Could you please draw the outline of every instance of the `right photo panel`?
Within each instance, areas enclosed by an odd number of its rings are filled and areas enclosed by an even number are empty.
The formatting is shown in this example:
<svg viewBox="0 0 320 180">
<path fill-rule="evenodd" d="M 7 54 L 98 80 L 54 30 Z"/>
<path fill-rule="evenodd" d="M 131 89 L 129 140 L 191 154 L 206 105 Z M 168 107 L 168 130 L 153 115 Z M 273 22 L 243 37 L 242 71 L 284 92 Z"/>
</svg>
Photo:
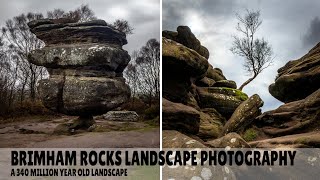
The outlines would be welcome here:
<svg viewBox="0 0 320 180">
<path fill-rule="evenodd" d="M 229 1 L 215 0 L 208 1 L 178 0 L 163 0 L 162 11 L 162 149 L 167 150 L 178 150 L 175 152 L 197 152 L 194 161 L 184 153 L 181 157 L 190 161 L 172 166 L 163 166 L 162 171 L 162 179 L 309 179 L 313 179 L 319 175 L 319 170 L 320 124 L 320 24 L 319 12 L 320 2 L 316 0 L 305 2 L 297 0 L 289 1 L 251 1 L 247 0 L 237 1 Z"/>
</svg>

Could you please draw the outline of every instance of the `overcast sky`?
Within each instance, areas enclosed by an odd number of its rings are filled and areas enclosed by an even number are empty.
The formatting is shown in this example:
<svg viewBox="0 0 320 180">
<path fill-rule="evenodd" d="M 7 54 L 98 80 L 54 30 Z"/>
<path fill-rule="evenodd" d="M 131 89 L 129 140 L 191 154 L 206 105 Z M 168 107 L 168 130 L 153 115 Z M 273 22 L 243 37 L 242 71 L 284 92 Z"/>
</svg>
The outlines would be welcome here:
<svg viewBox="0 0 320 180">
<path fill-rule="evenodd" d="M 248 77 L 243 69 L 243 59 L 232 54 L 229 49 L 232 45 L 232 35 L 237 35 L 235 28 L 237 24 L 235 13 L 243 14 L 246 9 L 260 10 L 263 21 L 257 34 L 258 37 L 264 37 L 272 45 L 275 57 L 273 66 L 269 67 L 252 82 L 242 90 L 249 95 L 257 93 L 265 102 L 263 110 L 267 110 L 274 109 L 283 103 L 278 101 L 269 94 L 268 87 L 274 80 L 277 74 L 277 70 L 290 60 L 298 59 L 309 51 L 316 43 L 320 41 L 320 10 L 320 0 L 308 0 L 304 1 L 298 0 L 259 0 L 255 1 L 251 0 L 234 0 L 230 1 L 222 0 L 163 0 L 163 30 L 175 30 L 178 25 L 188 25 L 201 42 L 201 43 L 209 49 L 210 53 L 209 62 L 215 67 L 221 68 L 228 79 L 236 81 L 239 87 Z"/>
<path fill-rule="evenodd" d="M 139 49 L 151 38 L 155 38 L 159 40 L 160 36 L 160 0 L 86 0 L 0 0 L 1 4 L 0 9 L 0 25 L 2 26 L 6 20 L 22 13 L 33 12 L 38 12 L 46 14 L 47 10 L 52 10 L 56 8 L 64 9 L 65 11 L 74 10 L 82 4 L 88 4 L 90 8 L 94 11 L 97 17 L 111 23 L 117 19 L 123 19 L 128 20 L 131 25 L 134 29 L 134 34 L 127 36 L 128 44 L 124 46 L 124 49 L 128 50 L 130 54 L 133 50 Z"/>
</svg>

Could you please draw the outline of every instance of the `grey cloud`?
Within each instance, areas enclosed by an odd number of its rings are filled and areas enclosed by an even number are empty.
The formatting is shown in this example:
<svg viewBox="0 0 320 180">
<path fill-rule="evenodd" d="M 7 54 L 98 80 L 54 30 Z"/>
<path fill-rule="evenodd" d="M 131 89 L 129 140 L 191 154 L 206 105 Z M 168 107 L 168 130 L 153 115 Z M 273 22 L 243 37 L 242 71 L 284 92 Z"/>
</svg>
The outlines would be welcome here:
<svg viewBox="0 0 320 180">
<path fill-rule="evenodd" d="M 305 34 L 303 38 L 304 44 L 304 45 L 308 47 L 312 47 L 316 45 L 320 40 L 320 20 L 318 16 L 311 20 L 310 25 L 308 29 L 306 34 Z"/>
<path fill-rule="evenodd" d="M 210 16 L 214 15 L 219 16 L 229 16 L 233 14 L 232 12 L 234 7 L 237 6 L 237 2 L 235 1 L 218 0 L 212 1 L 210 0 L 204 1 L 182 0 L 184 1 L 178 0 L 164 0 L 163 3 L 163 30 L 175 30 L 177 26 L 182 25 L 186 25 L 184 24 L 188 23 L 188 19 L 185 19 L 185 15 L 189 12 L 194 11 L 200 14 L 205 17 L 206 16 Z"/>
</svg>

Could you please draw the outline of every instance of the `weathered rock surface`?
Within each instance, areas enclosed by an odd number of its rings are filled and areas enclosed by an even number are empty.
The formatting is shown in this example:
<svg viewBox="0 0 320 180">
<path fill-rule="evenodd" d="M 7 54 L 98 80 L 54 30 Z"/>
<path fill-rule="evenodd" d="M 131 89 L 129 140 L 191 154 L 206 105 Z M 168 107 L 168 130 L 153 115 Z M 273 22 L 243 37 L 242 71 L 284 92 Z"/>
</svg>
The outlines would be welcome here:
<svg viewBox="0 0 320 180">
<path fill-rule="evenodd" d="M 122 72 L 127 65 L 130 60 L 130 56 L 129 56 L 127 51 L 111 45 L 105 44 L 69 44 L 67 45 L 61 45 L 47 46 L 37 50 L 33 51 L 29 57 L 29 61 L 34 64 L 51 68 L 62 68 L 69 69 L 73 68 L 84 67 L 84 66 L 102 70 L 103 68 L 107 71 Z"/>
<path fill-rule="evenodd" d="M 206 77 L 207 77 L 214 80 L 215 81 L 217 81 L 226 80 L 226 79 L 221 70 L 222 69 L 217 68 L 213 68 L 212 65 L 209 65 L 206 75 Z"/>
<path fill-rule="evenodd" d="M 301 58 L 297 60 L 288 62 L 286 65 L 278 70 L 278 75 L 274 84 L 269 85 L 269 91 L 274 97 L 283 102 L 290 102 L 303 99 L 309 95 L 313 92 L 320 88 L 320 43 L 319 43 L 305 55 Z"/>
<path fill-rule="evenodd" d="M 130 94 L 129 86 L 125 84 L 125 80 L 122 76 L 122 72 L 130 61 L 130 57 L 126 51 L 122 49 L 122 45 L 127 43 L 125 34 L 116 30 L 111 27 L 103 20 L 97 20 L 80 23 L 72 23 L 66 19 L 58 19 L 56 20 L 46 19 L 32 21 L 28 23 L 31 30 L 37 37 L 46 43 L 46 47 L 32 51 L 28 56 L 28 60 L 34 64 L 47 67 L 50 75 L 49 79 L 40 80 L 38 88 L 44 105 L 51 110 L 70 115 L 80 115 L 79 122 L 74 122 L 68 129 L 77 129 L 83 127 L 88 128 L 93 121 L 91 116 L 102 114 L 115 108 L 128 101 Z M 61 130 L 66 127 L 61 126 Z"/>
<path fill-rule="evenodd" d="M 199 80 L 197 80 L 195 84 L 200 87 L 212 87 L 215 83 L 215 81 L 214 80 L 207 77 L 205 77 Z"/>
<path fill-rule="evenodd" d="M 207 48 L 201 45 L 200 41 L 196 38 L 194 34 L 193 34 L 188 26 L 178 26 L 177 28 L 177 32 L 167 31 L 163 31 L 162 33 L 163 37 L 168 38 L 166 39 L 171 39 L 189 48 L 194 50 L 207 59 L 209 58 L 209 52 Z"/>
<path fill-rule="evenodd" d="M 137 121 L 139 117 L 139 115 L 134 111 L 109 111 L 109 112 L 103 115 L 103 118 L 107 120 L 114 121 Z"/>
<path fill-rule="evenodd" d="M 225 117 L 229 118 L 235 110 L 243 101 L 247 99 L 247 95 L 244 93 L 236 89 L 217 87 L 211 87 L 207 88 L 203 87 L 198 87 L 197 89 L 199 97 L 199 106 L 202 108 L 213 108 L 215 109 Z"/>
<path fill-rule="evenodd" d="M 272 136 L 279 136 L 292 134 L 306 132 L 314 131 L 318 131 L 320 123 L 319 121 L 320 117 L 320 89 L 319 89 L 313 93 L 306 98 L 302 100 L 287 103 L 274 110 L 268 111 L 257 117 L 256 125 L 265 133 Z"/>
<path fill-rule="evenodd" d="M 205 142 L 205 145 L 209 146 L 207 147 L 218 148 L 224 148 L 228 146 L 228 147 L 233 148 L 250 148 L 250 145 L 244 140 L 243 140 L 241 136 L 236 133 L 232 133 L 234 132 L 227 134 L 224 136 L 220 138 L 213 140 Z"/>
<path fill-rule="evenodd" d="M 162 51 L 163 63 L 163 96 L 167 99 L 175 102 L 179 102 L 186 103 L 191 96 L 187 94 L 191 91 L 191 84 L 195 81 L 204 77 L 206 72 L 208 68 L 208 63 L 206 59 L 195 51 L 169 39 L 164 38 L 162 39 L 163 47 Z"/>
<path fill-rule="evenodd" d="M 200 112 L 193 108 L 189 106 L 183 105 L 185 104 L 171 102 L 163 98 L 162 103 L 162 118 L 163 116 L 162 125 L 163 129 L 170 130 L 177 130 L 185 133 L 196 134 L 197 134 L 199 130 L 200 120 Z"/>
<path fill-rule="evenodd" d="M 106 22 L 102 20 L 95 20 L 87 22 L 79 23 L 56 23 L 52 20 L 46 19 L 48 20 L 36 20 L 29 23 L 28 24 L 31 29 L 31 32 L 35 34 L 38 38 L 42 40 L 48 45 L 55 44 L 59 44 L 64 43 L 62 44 L 85 43 L 95 43 L 100 42 L 98 43 L 114 44 L 120 46 L 127 44 L 127 42 L 125 34 L 116 30 L 109 26 L 108 26 Z"/>
<path fill-rule="evenodd" d="M 200 142 L 181 133 L 177 131 L 173 130 L 163 130 L 162 133 L 162 137 L 163 141 L 162 146 L 164 148 L 206 148 L 206 146 Z"/>
<path fill-rule="evenodd" d="M 199 134 L 198 132 L 197 136 L 203 139 L 216 138 L 221 134 L 223 125 L 220 121 L 219 117 L 212 118 L 212 116 L 202 112 L 200 112 L 200 121 Z"/>
<path fill-rule="evenodd" d="M 163 95 L 164 99 L 162 104 L 163 108 L 163 129 L 175 130 L 188 135 L 190 137 L 200 142 L 215 139 L 221 134 L 226 121 L 240 104 L 248 98 L 246 94 L 236 89 L 236 82 L 226 79 L 221 69 L 215 68 L 207 62 L 209 55 L 206 48 L 202 46 L 199 40 L 192 33 L 188 27 L 180 26 L 177 28 L 178 32 L 167 31 L 163 31 L 162 47 L 163 69 Z M 172 143 L 170 147 L 186 147 L 182 141 L 178 143 Z M 206 146 L 196 144 L 191 147 L 204 147 Z M 169 140 L 164 138 L 163 143 L 168 143 Z"/>
<path fill-rule="evenodd" d="M 213 85 L 213 87 L 224 87 L 236 89 L 237 87 L 236 83 L 234 82 L 236 81 L 228 80 L 222 80 L 215 82 Z"/>
<path fill-rule="evenodd" d="M 251 124 L 257 116 L 261 114 L 261 109 L 259 108 L 263 106 L 263 102 L 259 96 L 260 95 L 255 94 L 245 101 L 240 104 L 234 112 L 223 128 L 222 135 L 225 135 L 231 132 L 235 132 L 239 133 L 245 130 L 247 126 Z"/>
<path fill-rule="evenodd" d="M 320 146 L 320 133 L 318 132 L 311 132 L 307 133 L 296 134 L 284 136 L 256 141 L 249 142 L 250 146 L 258 148 L 273 148 L 280 147 L 285 148 L 283 147 L 298 148 L 319 148 Z"/>
</svg>

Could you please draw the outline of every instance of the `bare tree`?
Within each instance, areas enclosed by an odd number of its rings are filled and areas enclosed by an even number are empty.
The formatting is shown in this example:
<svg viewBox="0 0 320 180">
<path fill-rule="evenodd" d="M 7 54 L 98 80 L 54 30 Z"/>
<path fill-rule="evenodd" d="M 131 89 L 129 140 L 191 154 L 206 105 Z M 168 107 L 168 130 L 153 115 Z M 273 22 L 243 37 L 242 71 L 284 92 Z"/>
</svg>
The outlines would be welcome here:
<svg viewBox="0 0 320 180">
<path fill-rule="evenodd" d="M 241 90 L 252 81 L 265 69 L 271 65 L 273 61 L 272 56 L 273 52 L 271 47 L 266 40 L 257 38 L 256 39 L 255 34 L 262 23 L 262 21 L 260 18 L 260 11 L 253 11 L 247 10 L 245 15 L 241 16 L 237 13 L 238 24 L 236 30 L 240 32 L 241 36 L 233 36 L 234 40 L 233 45 L 230 50 L 235 54 L 245 58 L 244 68 L 252 77 L 243 83 L 238 89 Z"/>
<path fill-rule="evenodd" d="M 112 25 L 114 28 L 126 34 L 133 34 L 133 29 L 127 20 L 119 19 L 117 19 Z"/>
<path fill-rule="evenodd" d="M 50 19 L 57 19 L 61 18 L 65 15 L 65 11 L 61 9 L 55 9 L 52 11 L 48 11 L 47 13 L 47 17 Z"/>
<path fill-rule="evenodd" d="M 42 14 L 27 13 L 27 15 L 23 14 L 17 16 L 12 19 L 7 20 L 5 25 L 2 29 L 2 34 L 4 42 L 7 46 L 6 53 L 7 54 L 6 58 L 9 63 L 13 68 L 12 70 L 15 74 L 12 78 L 16 80 L 18 79 L 21 86 L 21 102 L 24 98 L 25 90 L 28 89 L 30 93 L 30 97 L 33 101 L 36 97 L 36 84 L 39 79 L 42 79 L 46 72 L 45 68 L 38 66 L 32 64 L 27 61 L 27 57 L 28 53 L 35 49 L 42 47 L 44 44 L 41 40 L 37 39 L 35 35 L 30 32 L 27 23 L 32 20 L 43 18 Z"/>
<path fill-rule="evenodd" d="M 137 95 L 138 90 L 139 74 L 137 70 L 137 66 L 136 61 L 135 61 L 138 55 L 138 51 L 134 51 L 131 56 L 132 61 L 133 62 L 129 63 L 124 72 L 124 76 L 126 80 L 126 81 L 130 87 L 131 91 L 131 105 L 133 108 L 134 104 L 134 101 Z"/>
<path fill-rule="evenodd" d="M 55 9 L 52 11 L 48 11 L 47 13 L 47 17 L 51 19 L 55 19 L 64 18 L 71 20 L 71 22 L 85 22 L 90 21 L 96 19 L 94 12 L 89 7 L 89 5 L 83 5 L 83 3 L 80 7 L 74 10 L 67 12 L 61 9 Z"/>
<path fill-rule="evenodd" d="M 159 80 L 160 72 L 160 43 L 155 39 L 150 39 L 146 44 L 146 45 L 141 48 L 137 57 L 136 62 L 139 67 L 139 70 L 137 70 L 141 73 L 140 84 L 141 90 L 143 90 L 145 95 L 147 95 L 150 107 L 151 105 L 152 97 L 154 97 L 157 99 L 161 98 L 160 97 L 160 84 Z"/>
<path fill-rule="evenodd" d="M 124 73 L 124 76 L 131 88 L 132 94 L 132 98 L 139 94 L 141 98 L 147 101 L 150 107 L 153 100 L 159 101 L 160 97 L 160 43 L 155 39 L 150 39 L 139 51 L 135 51 L 132 55 L 132 59 L 130 63 L 127 67 Z"/>
</svg>

